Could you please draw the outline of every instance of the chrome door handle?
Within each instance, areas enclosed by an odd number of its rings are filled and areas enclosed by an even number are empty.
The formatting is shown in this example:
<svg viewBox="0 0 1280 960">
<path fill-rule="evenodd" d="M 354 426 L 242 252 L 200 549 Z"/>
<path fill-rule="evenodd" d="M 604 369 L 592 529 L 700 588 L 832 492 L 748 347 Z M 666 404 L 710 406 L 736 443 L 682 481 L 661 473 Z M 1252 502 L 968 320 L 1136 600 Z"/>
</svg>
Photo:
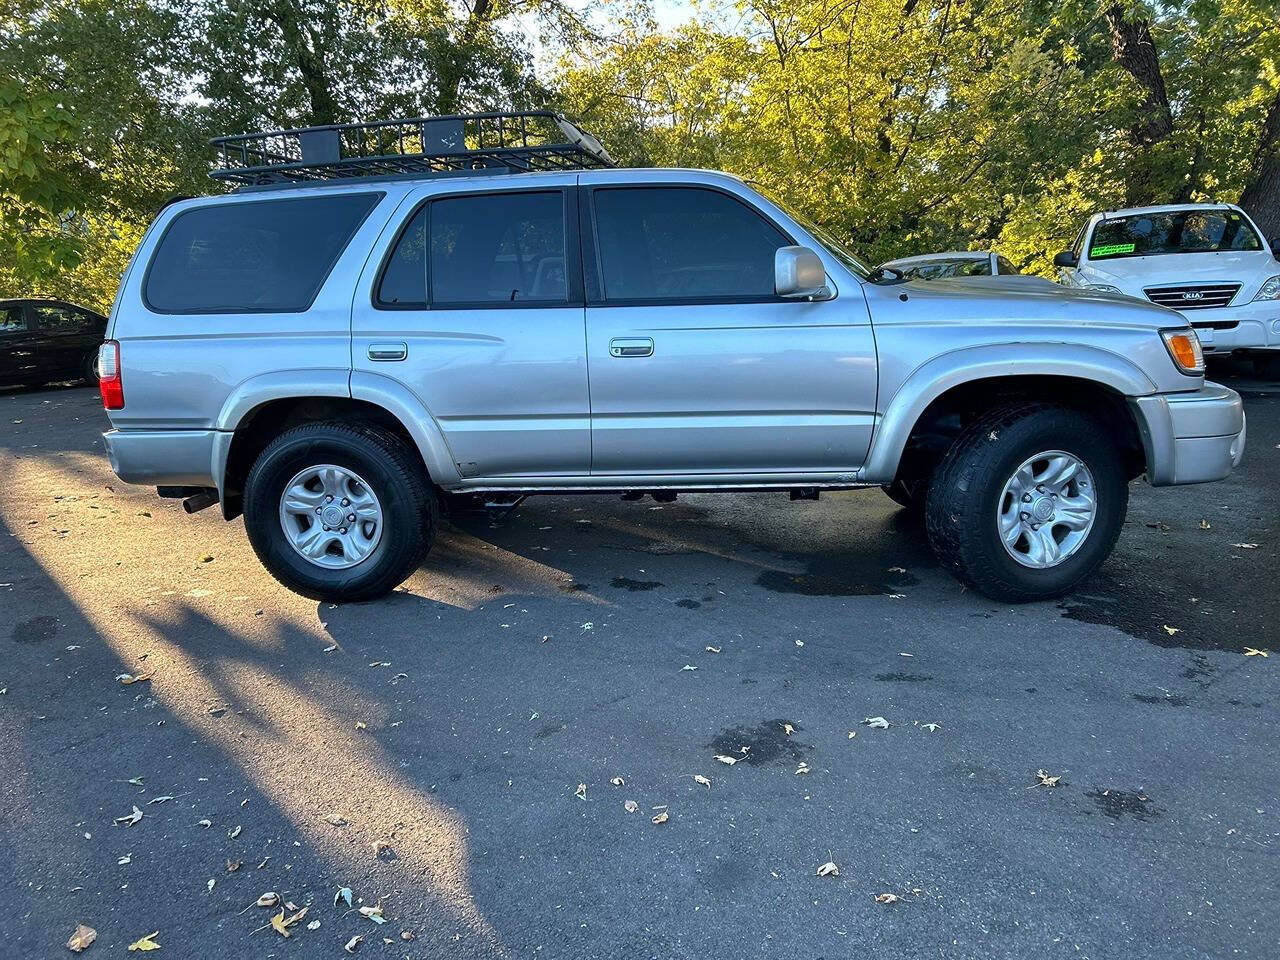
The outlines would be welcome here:
<svg viewBox="0 0 1280 960">
<path fill-rule="evenodd" d="M 617 358 L 634 357 L 649 357 L 653 355 L 654 349 L 654 341 L 650 338 L 616 338 L 610 340 L 609 347 L 610 355 Z"/>
<path fill-rule="evenodd" d="M 407 344 L 402 342 L 392 343 L 372 343 L 368 346 L 367 355 L 370 361 L 399 361 L 407 359 Z"/>
</svg>

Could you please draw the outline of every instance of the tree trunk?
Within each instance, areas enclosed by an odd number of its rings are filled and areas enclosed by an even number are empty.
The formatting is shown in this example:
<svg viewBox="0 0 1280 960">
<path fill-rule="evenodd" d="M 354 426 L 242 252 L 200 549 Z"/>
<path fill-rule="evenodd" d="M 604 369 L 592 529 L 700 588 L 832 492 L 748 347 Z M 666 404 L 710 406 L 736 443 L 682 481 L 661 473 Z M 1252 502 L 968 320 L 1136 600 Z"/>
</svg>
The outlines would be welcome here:
<svg viewBox="0 0 1280 960">
<path fill-rule="evenodd" d="M 460 109 L 462 82 L 471 67 L 475 52 L 475 46 L 483 30 L 487 28 L 495 12 L 493 0 L 474 0 L 465 25 L 455 45 L 452 59 L 441 65 L 439 73 L 440 83 L 436 107 L 438 114 L 447 115 L 458 113 Z"/>
<path fill-rule="evenodd" d="M 1255 221 L 1269 240 L 1280 236 L 1280 92 L 1269 107 L 1258 146 L 1255 151 L 1249 182 L 1240 198 L 1240 205 Z"/>
<path fill-rule="evenodd" d="M 307 92 L 310 109 L 308 119 L 308 125 L 326 125 L 340 122 L 340 110 L 326 74 L 325 52 L 322 37 L 302 22 L 298 11 L 289 0 L 283 0 L 270 14 L 277 25 L 298 69 Z"/>
<path fill-rule="evenodd" d="M 1123 9 L 1118 3 L 1106 8 L 1105 16 L 1110 29 L 1114 61 L 1135 79 L 1144 92 L 1141 115 L 1129 129 L 1136 146 L 1148 147 L 1168 137 L 1173 131 L 1173 118 L 1154 40 L 1147 20 L 1126 21 Z"/>
</svg>

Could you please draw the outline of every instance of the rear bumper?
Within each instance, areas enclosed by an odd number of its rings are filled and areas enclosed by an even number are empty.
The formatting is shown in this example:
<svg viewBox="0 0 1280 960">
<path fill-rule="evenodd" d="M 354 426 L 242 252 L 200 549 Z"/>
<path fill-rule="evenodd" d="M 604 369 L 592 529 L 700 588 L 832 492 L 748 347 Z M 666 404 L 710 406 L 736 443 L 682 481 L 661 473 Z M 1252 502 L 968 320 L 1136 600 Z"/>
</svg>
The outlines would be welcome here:
<svg viewBox="0 0 1280 960">
<path fill-rule="evenodd" d="M 1207 381 L 1203 388 L 1194 392 L 1159 394 L 1132 399 L 1146 456 L 1148 481 L 1154 486 L 1209 482 L 1224 479 L 1242 460 L 1246 437 L 1246 421 L 1241 398 L 1234 390 Z"/>
<path fill-rule="evenodd" d="M 128 483 L 161 486 L 187 486 L 216 487 L 213 466 L 218 431 L 199 430 L 110 430 L 103 435 L 111 468 L 120 479 Z"/>
</svg>

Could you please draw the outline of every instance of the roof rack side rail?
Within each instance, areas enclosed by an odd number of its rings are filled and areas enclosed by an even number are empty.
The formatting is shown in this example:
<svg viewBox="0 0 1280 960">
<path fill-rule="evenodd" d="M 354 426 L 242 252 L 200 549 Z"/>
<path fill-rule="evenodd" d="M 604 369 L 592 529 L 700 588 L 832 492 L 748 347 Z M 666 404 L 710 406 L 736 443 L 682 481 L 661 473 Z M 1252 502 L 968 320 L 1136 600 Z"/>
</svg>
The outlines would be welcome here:
<svg viewBox="0 0 1280 960">
<path fill-rule="evenodd" d="M 217 154 L 211 178 L 244 185 L 287 184 L 384 175 L 430 176 L 478 172 L 520 172 L 611 167 L 616 163 L 597 139 L 561 115 L 551 111 L 509 111 L 400 119 L 269 131 L 218 137 L 210 141 Z"/>
</svg>

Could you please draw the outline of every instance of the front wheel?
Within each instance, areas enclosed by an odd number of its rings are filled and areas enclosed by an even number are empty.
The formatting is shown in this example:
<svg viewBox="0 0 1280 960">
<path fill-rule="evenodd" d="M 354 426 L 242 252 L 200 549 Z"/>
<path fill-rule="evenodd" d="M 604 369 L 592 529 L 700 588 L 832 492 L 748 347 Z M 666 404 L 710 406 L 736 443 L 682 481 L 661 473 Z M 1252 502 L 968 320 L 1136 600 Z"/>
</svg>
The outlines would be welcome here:
<svg viewBox="0 0 1280 960">
<path fill-rule="evenodd" d="M 931 482 L 925 511 L 928 536 L 940 562 L 966 583 L 993 599 L 1011 602 L 1042 600 L 1062 595 L 1094 573 L 1111 552 L 1127 511 L 1128 486 L 1123 457 L 1103 424 L 1087 414 L 1057 406 L 1020 404 L 996 410 L 969 426 L 948 451 Z"/>
<path fill-rule="evenodd" d="M 259 455 L 246 481 L 244 495 L 245 529 L 261 562 L 277 580 L 292 591 L 314 599 L 336 602 L 370 600 L 388 593 L 408 577 L 425 556 L 434 537 L 437 523 L 436 499 L 416 454 L 398 437 L 373 427 L 335 422 L 303 425 L 282 433 Z"/>
</svg>

